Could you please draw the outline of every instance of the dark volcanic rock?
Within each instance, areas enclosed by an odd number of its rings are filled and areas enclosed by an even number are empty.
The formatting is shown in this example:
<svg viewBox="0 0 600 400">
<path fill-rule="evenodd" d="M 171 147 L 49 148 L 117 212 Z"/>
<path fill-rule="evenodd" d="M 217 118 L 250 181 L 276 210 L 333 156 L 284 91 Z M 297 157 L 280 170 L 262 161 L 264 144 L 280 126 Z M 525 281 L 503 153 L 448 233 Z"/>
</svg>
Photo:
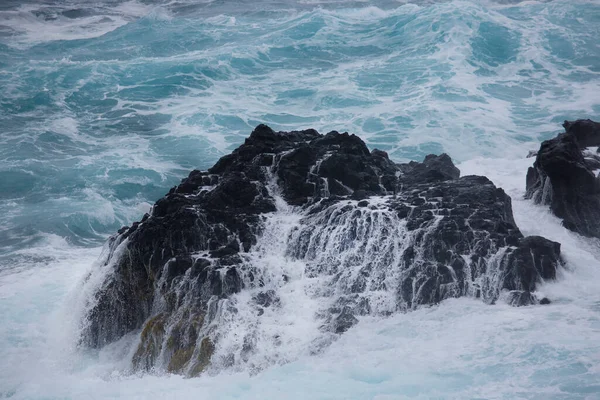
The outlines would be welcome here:
<svg viewBox="0 0 600 400">
<path fill-rule="evenodd" d="M 133 358 L 133 368 L 197 375 L 217 361 L 221 368 L 250 361 L 260 336 L 252 333 L 261 320 L 282 312 L 286 305 L 284 285 L 298 285 L 298 279 L 306 279 L 304 289 L 321 308 L 313 310 L 325 333 L 339 334 L 351 328 L 362 314 L 385 315 L 439 302 L 450 297 L 473 296 L 492 304 L 502 297 L 515 306 L 538 303 L 534 293 L 537 282 L 554 278 L 560 262 L 560 245 L 540 237 L 524 237 L 514 223 L 510 198 L 485 177 L 462 176 L 448 155 L 428 155 L 422 163 L 394 164 L 383 150 L 370 151 L 358 136 L 335 132 L 322 135 L 315 131 L 277 132 L 260 124 L 245 142 L 231 154 L 223 157 L 209 171 L 194 171 L 154 205 L 151 213 L 111 238 L 103 262 L 90 276 L 87 283 L 94 292 L 84 326 L 82 342 L 91 347 L 101 347 L 131 332 L 141 332 Z M 265 270 L 274 241 L 281 244 L 284 254 L 278 262 L 305 270 L 290 275 L 277 268 Z M 233 349 L 219 348 L 219 339 L 234 332 Z M 571 176 L 587 165 L 580 159 L 572 165 Z M 274 333 L 269 337 L 275 349 L 285 339 Z M 589 183 L 583 172 L 580 182 Z M 290 230 L 281 229 L 292 222 Z"/>
<path fill-rule="evenodd" d="M 585 147 L 600 146 L 600 123 L 595 122 L 588 119 L 587 120 L 565 121 L 563 125 L 567 133 L 575 137 L 580 147 Z"/>
<path fill-rule="evenodd" d="M 376 289 L 387 288 L 386 281 L 395 280 L 397 295 L 393 310 L 410 310 L 422 305 L 435 304 L 447 298 L 465 296 L 481 297 L 485 302 L 494 303 L 500 296 L 502 291 L 509 291 L 513 305 L 525 305 L 537 302 L 533 292 L 537 283 L 544 279 L 554 279 L 560 256 L 560 244 L 541 237 L 523 237 L 513 219 L 510 197 L 485 177 L 467 176 L 452 180 L 445 176 L 438 176 L 438 181 L 429 180 L 406 187 L 383 205 L 368 207 L 363 202 L 347 203 L 341 202 L 307 215 L 301 228 L 292 236 L 288 250 L 291 257 L 311 261 L 311 271 L 316 275 L 335 275 L 336 291 L 349 294 L 340 298 L 339 308 L 352 309 L 359 314 L 373 307 L 363 302 L 368 296 L 354 296 Z M 343 263 L 331 263 L 341 253 L 350 253 L 354 269 Z"/>
<path fill-rule="evenodd" d="M 564 126 L 567 132 L 559 134 L 556 138 L 542 142 L 534 164 L 528 171 L 526 181 L 526 198 L 531 198 L 537 203 L 548 204 L 555 215 L 562 219 L 565 227 L 581 234 L 600 238 L 600 182 L 596 172 L 600 167 L 600 157 L 595 149 L 586 149 L 591 146 L 600 146 L 600 124 L 587 120 L 579 120 L 573 122 L 565 121 Z"/>
<path fill-rule="evenodd" d="M 446 153 L 438 156 L 432 154 L 425 157 L 424 161 L 420 163 L 414 161 L 400 166 L 404 174 L 400 177 L 400 182 L 403 184 L 426 183 L 458 179 L 460 175 L 460 171 L 454 165 L 450 157 Z"/>
</svg>

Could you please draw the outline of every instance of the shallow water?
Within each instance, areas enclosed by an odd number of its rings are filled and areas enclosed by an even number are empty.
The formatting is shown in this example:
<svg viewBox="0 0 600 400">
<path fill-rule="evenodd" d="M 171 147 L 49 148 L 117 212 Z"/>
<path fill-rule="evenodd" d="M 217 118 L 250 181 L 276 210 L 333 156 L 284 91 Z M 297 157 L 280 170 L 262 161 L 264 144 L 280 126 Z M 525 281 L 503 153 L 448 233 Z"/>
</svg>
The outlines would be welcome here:
<svg viewBox="0 0 600 400">
<path fill-rule="evenodd" d="M 600 397 L 600 245 L 564 230 L 546 209 L 522 200 L 526 168 L 533 161 L 523 157 L 542 140 L 556 135 L 564 118 L 600 118 L 600 4 L 595 1 L 496 2 L 476 1 L 352 2 L 330 1 L 208 2 L 186 1 L 7 1 L 0 3 L 0 315 L 0 396 L 23 399 L 104 398 L 297 398 L 342 399 L 463 398 L 594 399 Z M 127 340 L 93 354 L 76 349 L 77 320 L 82 298 L 80 279 L 94 264 L 108 235 L 142 216 L 154 202 L 193 168 L 206 168 L 241 143 L 255 125 L 263 122 L 282 130 L 313 127 L 324 133 L 333 129 L 360 134 L 371 148 L 386 149 L 395 161 L 419 160 L 427 153 L 448 152 L 464 173 L 484 174 L 512 195 L 516 221 L 525 234 L 540 234 L 562 243 L 567 265 L 556 282 L 545 284 L 539 291 L 555 301 L 548 307 L 511 308 L 504 305 L 487 306 L 474 300 L 460 299 L 385 319 L 366 318 L 316 357 L 299 353 L 292 362 L 251 375 L 246 371 L 189 379 L 174 376 L 127 376 Z"/>
</svg>

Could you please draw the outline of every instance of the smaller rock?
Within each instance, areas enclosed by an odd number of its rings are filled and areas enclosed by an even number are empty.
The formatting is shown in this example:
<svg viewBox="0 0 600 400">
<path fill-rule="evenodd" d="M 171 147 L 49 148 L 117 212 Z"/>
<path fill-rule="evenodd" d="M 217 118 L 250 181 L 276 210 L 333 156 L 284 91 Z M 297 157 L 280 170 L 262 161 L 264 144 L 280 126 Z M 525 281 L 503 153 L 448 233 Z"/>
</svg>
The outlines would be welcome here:
<svg viewBox="0 0 600 400">
<path fill-rule="evenodd" d="M 563 123 L 566 133 L 575 136 L 580 147 L 600 146 L 600 123 L 587 119 L 586 120 L 566 121 Z"/>
<path fill-rule="evenodd" d="M 551 304 L 551 301 L 547 298 L 545 297 L 540 300 L 539 304 L 544 305 Z"/>
<path fill-rule="evenodd" d="M 387 152 L 377 149 L 373 149 L 371 153 L 371 155 L 375 156 L 382 157 L 389 160 L 389 156 Z"/>
<path fill-rule="evenodd" d="M 534 203 L 550 205 L 553 214 L 563 220 L 563 224 L 566 228 L 586 236 L 600 238 L 600 228 L 597 222 L 600 217 L 600 183 L 595 172 L 600 165 L 600 161 L 588 151 L 581 151 L 587 147 L 600 145 L 600 124 L 589 120 L 579 120 L 575 121 L 565 121 L 564 125 L 566 132 L 542 143 L 538 152 L 534 166 L 528 169 L 526 180 L 526 198 L 533 199 Z"/>
<path fill-rule="evenodd" d="M 447 154 L 444 153 L 438 156 L 431 154 L 426 156 L 422 163 L 412 162 L 398 166 L 405 173 L 400 178 L 400 183 L 432 183 L 458 179 L 460 176 L 460 171 L 453 163 L 451 159 Z"/>
</svg>

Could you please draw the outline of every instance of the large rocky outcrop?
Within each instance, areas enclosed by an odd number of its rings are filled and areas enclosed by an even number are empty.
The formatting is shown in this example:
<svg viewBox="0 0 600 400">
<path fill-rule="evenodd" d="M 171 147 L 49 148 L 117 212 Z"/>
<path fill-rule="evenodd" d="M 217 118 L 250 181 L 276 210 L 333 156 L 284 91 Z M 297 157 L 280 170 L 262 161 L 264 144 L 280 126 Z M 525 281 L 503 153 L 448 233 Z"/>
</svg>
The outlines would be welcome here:
<svg viewBox="0 0 600 400">
<path fill-rule="evenodd" d="M 600 145 L 600 124 L 589 120 L 578 120 L 573 122 L 567 121 L 563 124 L 566 132 L 559 134 L 556 138 L 542 142 L 534 164 L 528 171 L 526 183 L 526 197 L 532 199 L 537 203 L 548 204 L 555 215 L 562 219 L 565 227 L 586 236 L 590 236 L 600 238 L 600 181 L 597 174 L 600 169 L 600 155 L 597 150 Z"/>
<path fill-rule="evenodd" d="M 384 151 L 369 151 L 363 141 L 355 135 L 333 132 L 323 135 L 313 130 L 284 133 L 260 124 L 237 150 L 221 159 L 208 171 L 194 171 L 154 205 L 151 214 L 111 238 L 106 259 L 90 276 L 88 285 L 100 281 L 90 302 L 83 329 L 82 343 L 98 348 L 133 332 L 139 332 L 132 359 L 133 369 L 167 371 L 195 376 L 214 364 L 225 366 L 251 361 L 261 339 L 257 336 L 261 318 L 278 313 L 288 302 L 285 297 L 299 290 L 315 305 L 314 314 L 324 335 L 342 334 L 364 314 L 385 314 L 437 303 L 450 297 L 471 296 L 492 304 L 501 298 L 513 305 L 536 304 L 535 285 L 543 279 L 553 279 L 560 262 L 560 245 L 541 237 L 523 237 L 513 219 L 510 197 L 483 176 L 462 176 L 447 155 L 428 155 L 422 163 L 395 164 Z M 282 252 L 276 263 L 292 263 L 294 277 L 266 265 L 269 253 L 279 241 Z M 285 342 L 284 333 L 272 334 L 273 326 L 269 334 L 273 349 Z M 223 344 L 225 336 L 234 338 Z M 294 284 L 294 290 L 282 290 Z"/>
</svg>

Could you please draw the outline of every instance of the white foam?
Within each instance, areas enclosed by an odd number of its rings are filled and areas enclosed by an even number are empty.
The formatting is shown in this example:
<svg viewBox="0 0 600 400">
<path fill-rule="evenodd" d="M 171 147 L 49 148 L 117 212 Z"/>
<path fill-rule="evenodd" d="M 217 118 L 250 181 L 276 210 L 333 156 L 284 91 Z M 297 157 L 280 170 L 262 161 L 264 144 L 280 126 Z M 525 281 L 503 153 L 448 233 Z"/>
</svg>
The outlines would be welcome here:
<svg viewBox="0 0 600 400">
<path fill-rule="evenodd" d="M 15 10 L 0 11 L 0 24 L 12 30 L 14 34 L 10 44 L 19 48 L 25 48 L 33 45 L 50 41 L 87 39 L 99 37 L 120 27 L 135 19 L 149 14 L 158 16 L 167 15 L 165 11 L 144 4 L 136 1 L 128 1 L 116 5 L 114 8 L 108 7 L 94 9 L 94 15 L 84 16 L 77 18 L 69 18 L 62 15 L 63 7 L 46 7 L 35 4 L 24 4 Z"/>
<path fill-rule="evenodd" d="M 77 249 L 67 244 L 65 240 L 55 235 L 49 235 L 37 247 L 17 252 L 10 270 L 0 269 L 0 312 L 4 321 L 0 326 L 0 353 L 3 361 L 0 365 L 0 394 L 7 395 L 30 382 L 36 386 L 39 378 L 53 371 L 68 369 L 72 366 L 75 342 L 74 317 L 71 312 L 74 305 L 69 303 L 67 293 L 75 289 L 83 271 L 89 268 L 99 256 L 98 249 Z"/>
</svg>

